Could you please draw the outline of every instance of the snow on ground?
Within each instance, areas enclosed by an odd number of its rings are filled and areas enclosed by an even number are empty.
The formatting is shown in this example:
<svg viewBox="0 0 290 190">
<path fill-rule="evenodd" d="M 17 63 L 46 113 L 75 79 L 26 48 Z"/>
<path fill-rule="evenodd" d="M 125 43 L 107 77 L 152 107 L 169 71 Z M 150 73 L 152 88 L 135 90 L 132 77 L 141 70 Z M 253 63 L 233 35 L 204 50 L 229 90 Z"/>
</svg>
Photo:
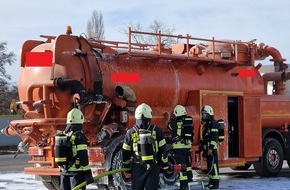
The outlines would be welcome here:
<svg viewBox="0 0 290 190">
<path fill-rule="evenodd" d="M 251 170 L 250 172 L 230 173 L 223 173 L 220 175 L 221 179 L 220 180 L 220 189 L 223 190 L 290 190 L 290 171 L 284 172 L 282 176 L 283 177 L 263 178 L 254 175 Z M 21 173 L 0 173 L 0 190 L 46 190 L 41 181 L 36 181 L 33 175 L 28 175 Z M 194 184 L 191 189 L 201 189 L 201 185 Z M 92 186 L 90 186 L 86 189 L 91 190 L 96 189 Z M 199 177 L 195 176 L 195 179 L 200 179 Z M 168 189 L 175 189 L 173 188 L 165 188 Z"/>
<path fill-rule="evenodd" d="M 0 189 L 14 190 L 46 190 L 46 188 L 41 184 L 43 183 L 39 181 L 35 181 L 34 175 L 28 175 L 21 173 L 0 173 Z"/>
<path fill-rule="evenodd" d="M 281 173 L 277 177 L 265 178 L 259 177 L 254 171 L 253 167 L 246 171 L 235 171 L 228 168 L 220 168 L 220 189 L 223 190 L 290 190 L 290 171 L 288 166 L 286 162 L 284 162 L 283 169 Z M 28 158 L 26 155 L 20 155 L 15 159 L 13 159 L 13 155 L 0 155 L 0 190 L 47 190 L 44 186 L 41 181 L 36 181 L 34 175 L 28 175 L 23 173 L 23 167 L 27 166 L 27 162 Z M 199 175 L 194 172 L 194 181 L 198 181 L 203 180 L 207 181 L 207 177 L 203 175 Z M 194 184 L 191 189 L 197 190 L 202 188 L 200 184 Z M 97 189 L 91 185 L 86 189 L 90 190 Z M 167 190 L 175 188 L 164 188 Z"/>
</svg>

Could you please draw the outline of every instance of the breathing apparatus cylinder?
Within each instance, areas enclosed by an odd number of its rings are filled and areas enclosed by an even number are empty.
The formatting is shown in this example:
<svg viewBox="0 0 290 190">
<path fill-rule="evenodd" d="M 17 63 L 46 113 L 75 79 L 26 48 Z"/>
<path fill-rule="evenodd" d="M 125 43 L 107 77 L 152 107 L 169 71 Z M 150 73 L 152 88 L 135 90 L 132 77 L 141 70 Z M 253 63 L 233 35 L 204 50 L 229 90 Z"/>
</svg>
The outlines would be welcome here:
<svg viewBox="0 0 290 190">
<path fill-rule="evenodd" d="M 68 138 L 65 134 L 57 134 L 55 137 L 55 162 L 59 165 L 57 166 L 63 167 L 67 165 L 68 161 L 67 159 L 71 154 L 72 149 L 71 148 L 71 144 Z"/>
<path fill-rule="evenodd" d="M 145 130 L 140 129 L 139 132 L 139 140 L 138 144 L 139 150 L 139 154 L 141 158 L 141 160 L 147 164 L 152 164 L 154 163 L 154 159 L 155 151 L 153 145 L 154 147 L 154 140 L 152 136 L 151 131 Z"/>
<path fill-rule="evenodd" d="M 224 120 L 221 119 L 217 121 L 218 123 L 218 138 L 219 142 L 222 142 L 224 139 L 224 135 L 225 125 Z"/>
</svg>

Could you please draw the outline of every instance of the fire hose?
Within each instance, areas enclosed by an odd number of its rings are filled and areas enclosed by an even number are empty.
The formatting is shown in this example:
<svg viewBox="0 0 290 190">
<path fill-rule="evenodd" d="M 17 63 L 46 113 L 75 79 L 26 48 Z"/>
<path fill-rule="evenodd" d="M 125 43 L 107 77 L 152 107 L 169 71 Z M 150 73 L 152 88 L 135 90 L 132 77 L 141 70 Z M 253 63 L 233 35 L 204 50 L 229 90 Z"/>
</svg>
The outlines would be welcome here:
<svg viewBox="0 0 290 190">
<path fill-rule="evenodd" d="M 121 172 L 125 172 L 131 170 L 128 168 L 122 168 L 120 169 L 113 170 L 111 171 L 107 171 L 101 174 L 97 175 L 94 178 L 93 176 L 94 181 L 95 181 L 101 178 L 106 176 L 115 174 Z M 78 190 L 85 186 L 86 185 L 87 185 L 86 181 L 85 181 L 81 183 L 72 189 L 73 190 Z"/>
<path fill-rule="evenodd" d="M 95 181 L 103 177 L 115 174 L 117 173 L 124 172 L 131 170 L 130 168 L 123 168 L 114 170 L 111 171 L 107 171 L 94 177 L 93 176 L 94 181 Z M 175 172 L 186 171 L 186 166 L 180 165 L 172 165 L 170 168 L 170 170 Z M 72 189 L 73 190 L 78 190 L 82 188 L 83 186 L 87 185 L 86 181 L 85 181 L 81 183 Z"/>
</svg>

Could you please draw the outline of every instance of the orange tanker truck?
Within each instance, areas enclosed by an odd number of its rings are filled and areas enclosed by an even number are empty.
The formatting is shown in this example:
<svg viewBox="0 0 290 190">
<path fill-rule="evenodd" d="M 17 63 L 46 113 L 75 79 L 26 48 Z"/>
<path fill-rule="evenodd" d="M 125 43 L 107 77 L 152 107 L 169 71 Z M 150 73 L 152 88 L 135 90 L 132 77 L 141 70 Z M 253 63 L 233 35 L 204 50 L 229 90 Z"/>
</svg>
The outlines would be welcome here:
<svg viewBox="0 0 290 190">
<path fill-rule="evenodd" d="M 288 65 L 284 61 L 278 50 L 270 46 L 249 41 L 245 42 L 239 41 L 195 38 L 188 35 L 165 35 L 160 32 L 156 33 L 133 31 L 129 28 L 128 37 L 128 42 L 100 41 L 79 36 L 72 35 L 71 28 L 67 27 L 66 33 L 58 36 L 41 36 L 44 40 L 28 40 L 22 45 L 20 61 L 20 72 L 18 87 L 20 100 L 14 104 L 12 108 L 23 113 L 23 119 L 13 121 L 0 132 L 10 136 L 19 135 L 23 141 L 18 145 L 20 150 L 27 151 L 31 158 L 29 162 L 31 166 L 24 169 L 25 174 L 33 174 L 39 177 L 48 189 L 58 189 L 59 183 L 59 169 L 54 161 L 54 151 L 55 135 L 66 127 L 66 114 L 77 104 L 85 115 L 85 121 L 83 129 L 89 141 L 89 159 L 94 175 L 121 168 L 121 146 L 126 130 L 135 124 L 134 110 L 141 103 L 147 103 L 153 110 L 153 123 L 161 127 L 169 140 L 170 136 L 167 126 L 173 108 L 178 104 L 185 106 L 188 112 L 194 119 L 194 129 L 195 137 L 192 149 L 192 167 L 196 170 L 206 170 L 206 163 L 198 149 L 201 129 L 200 118 L 200 110 L 205 104 L 213 107 L 216 119 L 223 119 L 225 123 L 225 140 L 219 145 L 219 167 L 248 168 L 252 163 L 258 174 L 265 176 L 276 176 L 280 171 L 284 160 L 290 161 L 290 152 L 288 144 L 290 140 L 290 135 L 288 131 L 290 122 L 290 97 L 286 92 L 286 81 L 290 78 L 287 72 Z M 130 181 L 121 172 L 113 175 L 102 178 L 95 183 L 100 188 L 111 188 L 117 186 L 122 189 L 130 187 Z M 138 44 L 132 43 L 131 38 L 135 35 L 152 36 L 156 38 L 156 44 Z M 273 71 L 262 75 L 260 71 L 262 64 L 254 61 L 266 59 L 269 55 L 273 64 Z M 171 185 L 177 180 L 176 174 L 168 176 L 161 175 L 164 184 Z M 167 47 L 161 43 L 164 38 L 176 39 L 177 43 Z M 268 95 L 267 83 L 273 83 L 273 91 Z"/>
</svg>

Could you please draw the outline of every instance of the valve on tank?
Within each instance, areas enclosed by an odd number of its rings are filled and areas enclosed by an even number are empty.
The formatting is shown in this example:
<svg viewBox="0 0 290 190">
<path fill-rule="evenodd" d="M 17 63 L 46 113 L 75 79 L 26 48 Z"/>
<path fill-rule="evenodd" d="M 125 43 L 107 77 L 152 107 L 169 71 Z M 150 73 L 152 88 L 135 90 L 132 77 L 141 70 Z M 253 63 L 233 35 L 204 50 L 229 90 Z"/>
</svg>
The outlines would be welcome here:
<svg viewBox="0 0 290 190">
<path fill-rule="evenodd" d="M 98 143 L 100 143 L 106 138 L 111 138 L 113 135 L 114 134 L 119 132 L 119 124 L 117 123 L 111 123 L 107 125 L 104 125 L 101 130 L 97 135 Z"/>
</svg>

